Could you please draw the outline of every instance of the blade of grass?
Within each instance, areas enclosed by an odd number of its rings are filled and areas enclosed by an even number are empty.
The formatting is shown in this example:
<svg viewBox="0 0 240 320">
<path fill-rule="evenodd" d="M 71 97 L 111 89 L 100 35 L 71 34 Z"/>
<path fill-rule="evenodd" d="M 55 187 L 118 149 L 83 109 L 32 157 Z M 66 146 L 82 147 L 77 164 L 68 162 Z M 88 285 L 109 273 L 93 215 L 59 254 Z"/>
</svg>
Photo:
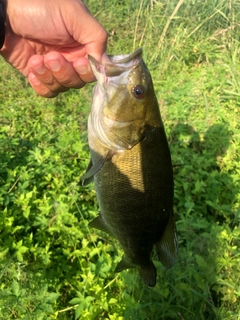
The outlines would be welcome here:
<svg viewBox="0 0 240 320">
<path fill-rule="evenodd" d="M 134 35 L 133 48 L 133 52 L 135 49 L 136 41 L 138 28 L 140 13 L 141 15 L 142 8 L 143 0 L 141 0 L 138 12 L 137 17 L 135 28 Z"/>
<path fill-rule="evenodd" d="M 165 37 L 168 29 L 174 17 L 177 13 L 182 4 L 183 4 L 184 0 L 179 0 L 179 1 L 176 6 L 170 17 L 169 17 L 165 26 L 159 40 L 157 48 L 160 50 Z"/>
</svg>

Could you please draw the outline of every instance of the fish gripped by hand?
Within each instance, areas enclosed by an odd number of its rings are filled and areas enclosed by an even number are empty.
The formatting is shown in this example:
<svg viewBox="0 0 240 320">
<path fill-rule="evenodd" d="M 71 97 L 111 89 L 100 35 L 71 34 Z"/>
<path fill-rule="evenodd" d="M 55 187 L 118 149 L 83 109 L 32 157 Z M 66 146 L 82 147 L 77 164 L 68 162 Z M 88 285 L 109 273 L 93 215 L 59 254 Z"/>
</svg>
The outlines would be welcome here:
<svg viewBox="0 0 240 320">
<path fill-rule="evenodd" d="M 92 69 L 97 80 L 97 84 L 94 89 L 92 107 L 88 122 L 88 137 L 91 155 L 91 160 L 86 173 L 81 179 L 84 186 L 93 180 L 95 187 L 100 210 L 99 216 L 90 222 L 90 226 L 104 231 L 113 236 L 118 240 L 124 251 L 124 256 L 116 268 L 116 273 L 131 267 L 137 268 L 145 284 L 151 287 L 156 285 L 156 269 L 152 261 L 152 255 L 154 247 L 158 258 L 167 269 L 174 264 L 177 253 L 177 240 L 175 224 L 173 213 L 173 176 L 171 158 L 163 124 L 161 118 L 158 103 L 155 95 L 151 76 L 142 58 L 142 51 L 140 47 L 132 54 L 116 56 L 109 56 L 110 61 L 103 65 L 97 62 L 93 57 L 89 57 Z"/>
</svg>

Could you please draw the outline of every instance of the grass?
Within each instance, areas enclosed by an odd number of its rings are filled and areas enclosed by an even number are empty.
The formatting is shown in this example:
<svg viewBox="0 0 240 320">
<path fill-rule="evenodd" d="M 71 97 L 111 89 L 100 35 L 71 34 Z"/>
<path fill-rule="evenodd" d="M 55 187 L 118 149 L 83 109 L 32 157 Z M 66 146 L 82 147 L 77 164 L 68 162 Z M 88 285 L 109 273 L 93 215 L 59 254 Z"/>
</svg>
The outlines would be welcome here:
<svg viewBox="0 0 240 320">
<path fill-rule="evenodd" d="M 179 239 L 179 256 L 176 265 L 166 272 L 157 260 L 158 278 L 156 287 L 151 290 L 143 286 L 137 273 L 131 270 L 116 275 L 113 271 L 123 251 L 114 240 L 103 233 L 88 229 L 87 224 L 97 213 L 97 204 L 93 187 L 82 188 L 79 180 L 87 165 L 89 157 L 87 142 L 87 116 L 90 110 L 92 84 L 79 91 L 74 89 L 50 100 L 37 97 L 24 78 L 1 60 L 0 99 L 0 158 L 0 210 L 0 319 L 95 319 L 126 320 L 130 319 L 197 320 L 214 319 L 235 320 L 240 319 L 240 227 L 240 117 L 239 113 L 240 99 L 239 25 L 240 1 L 161 1 L 156 0 L 148 1 L 89 1 L 85 4 L 109 32 L 108 53 L 113 54 L 127 53 L 142 45 L 145 60 L 151 72 L 169 140 L 174 167 L 175 195 L 174 203 Z"/>
</svg>

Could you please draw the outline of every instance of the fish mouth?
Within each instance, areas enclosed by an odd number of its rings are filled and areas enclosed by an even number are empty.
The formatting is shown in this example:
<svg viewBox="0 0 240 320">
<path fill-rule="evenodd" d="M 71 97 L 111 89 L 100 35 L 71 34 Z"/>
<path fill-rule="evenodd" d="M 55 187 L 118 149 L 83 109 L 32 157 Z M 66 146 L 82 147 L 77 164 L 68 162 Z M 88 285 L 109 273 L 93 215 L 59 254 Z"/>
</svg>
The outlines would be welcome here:
<svg viewBox="0 0 240 320">
<path fill-rule="evenodd" d="M 139 48 L 132 53 L 131 54 L 117 55 L 111 56 L 110 54 L 109 57 L 110 61 L 115 64 L 123 64 L 128 63 L 132 61 L 137 58 L 141 57 L 142 55 L 142 48 Z"/>
<path fill-rule="evenodd" d="M 89 59 L 91 65 L 95 67 L 100 73 L 104 74 L 108 77 L 111 77 L 120 76 L 122 73 L 132 69 L 133 67 L 134 66 L 138 64 L 140 59 L 141 59 L 142 53 L 142 48 L 139 48 L 130 54 L 127 54 L 114 56 L 108 55 L 110 62 L 106 62 L 105 64 L 102 64 L 96 61 L 92 56 L 88 55 L 88 59 Z"/>
</svg>

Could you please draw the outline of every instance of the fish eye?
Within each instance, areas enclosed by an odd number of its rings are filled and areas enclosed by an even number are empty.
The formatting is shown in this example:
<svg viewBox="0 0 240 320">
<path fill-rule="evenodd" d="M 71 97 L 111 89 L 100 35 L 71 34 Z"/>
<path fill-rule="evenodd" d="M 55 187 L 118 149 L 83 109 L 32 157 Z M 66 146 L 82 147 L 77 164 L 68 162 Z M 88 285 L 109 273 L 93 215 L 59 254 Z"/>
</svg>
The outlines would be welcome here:
<svg viewBox="0 0 240 320">
<path fill-rule="evenodd" d="M 135 98 L 139 100 L 144 98 L 145 94 L 145 88 L 141 85 L 136 85 L 136 86 L 132 88 L 132 93 Z"/>
</svg>

